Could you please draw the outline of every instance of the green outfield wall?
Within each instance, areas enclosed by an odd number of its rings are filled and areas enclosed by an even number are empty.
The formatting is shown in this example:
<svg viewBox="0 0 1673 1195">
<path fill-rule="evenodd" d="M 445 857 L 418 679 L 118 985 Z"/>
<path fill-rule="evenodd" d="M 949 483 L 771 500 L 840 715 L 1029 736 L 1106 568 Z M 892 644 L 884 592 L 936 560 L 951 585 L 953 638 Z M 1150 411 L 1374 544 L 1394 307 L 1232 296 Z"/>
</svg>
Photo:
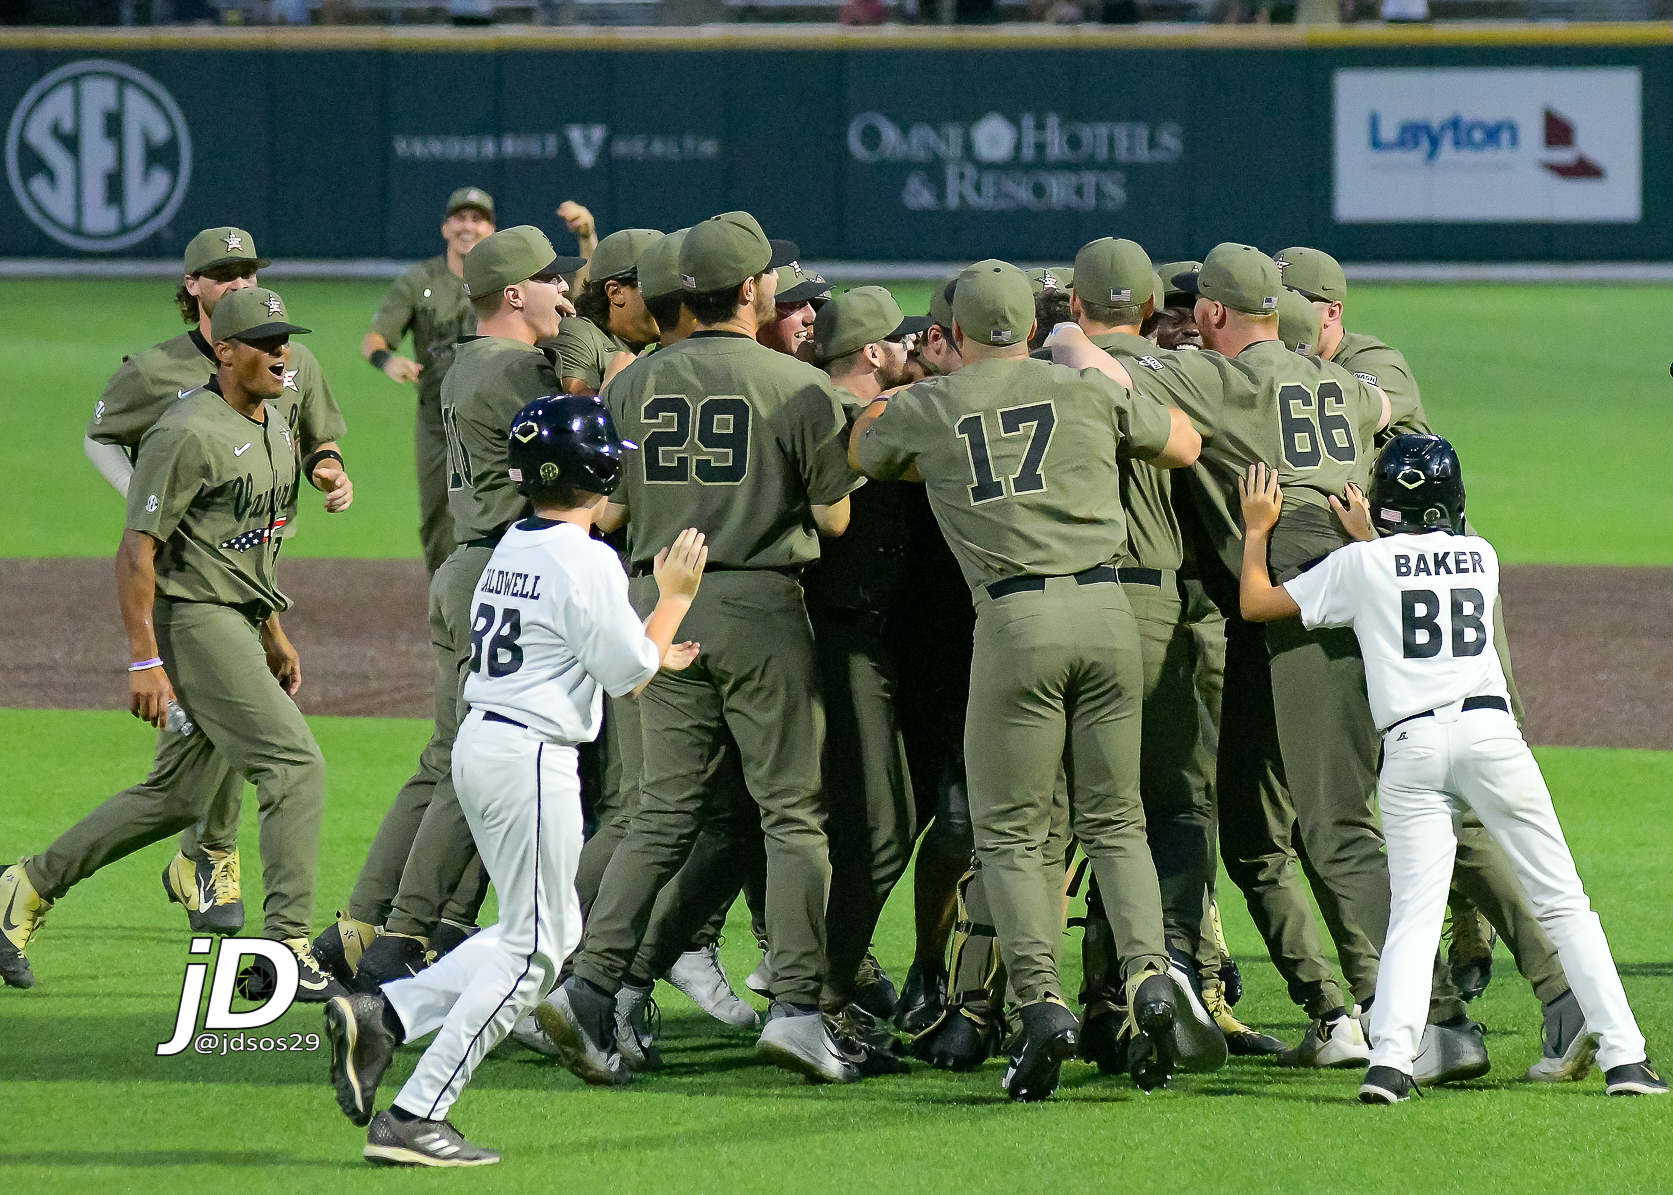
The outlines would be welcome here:
<svg viewBox="0 0 1673 1195">
<path fill-rule="evenodd" d="M 808 258 L 939 260 L 1001 254 L 1021 260 L 1063 260 L 1089 238 L 1114 232 L 1141 240 L 1157 259 L 1196 256 L 1216 240 L 1319 245 L 1350 261 L 1673 260 L 1673 28 L 1644 25 L 1391 30 L 1142 32 L 878 30 L 849 34 L 351 29 L 259 30 L 17 31 L 0 35 L 0 114 L 7 122 L 7 185 L 0 197 L 0 257 L 172 257 L 200 227 L 231 222 L 249 228 L 269 257 L 418 257 L 435 251 L 442 198 L 469 182 L 497 196 L 501 222 L 558 226 L 552 210 L 562 197 L 589 204 L 604 227 L 679 227 L 722 209 L 750 208 L 773 235 L 793 235 Z"/>
</svg>

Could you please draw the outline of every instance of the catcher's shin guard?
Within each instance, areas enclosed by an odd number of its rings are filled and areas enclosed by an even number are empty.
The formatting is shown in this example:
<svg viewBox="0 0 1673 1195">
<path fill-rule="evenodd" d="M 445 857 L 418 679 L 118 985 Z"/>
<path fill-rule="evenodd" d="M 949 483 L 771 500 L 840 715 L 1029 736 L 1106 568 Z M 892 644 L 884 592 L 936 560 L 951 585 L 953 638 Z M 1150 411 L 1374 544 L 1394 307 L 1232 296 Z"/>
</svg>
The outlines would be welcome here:
<svg viewBox="0 0 1673 1195">
<path fill-rule="evenodd" d="M 974 1070 L 997 1051 L 1004 1034 L 1003 1004 L 1006 979 L 979 869 L 973 866 L 960 881 L 957 891 L 957 917 L 953 933 L 950 972 L 951 999 L 940 1017 L 912 1040 L 913 1055 L 940 1068 L 956 1071 Z"/>
</svg>

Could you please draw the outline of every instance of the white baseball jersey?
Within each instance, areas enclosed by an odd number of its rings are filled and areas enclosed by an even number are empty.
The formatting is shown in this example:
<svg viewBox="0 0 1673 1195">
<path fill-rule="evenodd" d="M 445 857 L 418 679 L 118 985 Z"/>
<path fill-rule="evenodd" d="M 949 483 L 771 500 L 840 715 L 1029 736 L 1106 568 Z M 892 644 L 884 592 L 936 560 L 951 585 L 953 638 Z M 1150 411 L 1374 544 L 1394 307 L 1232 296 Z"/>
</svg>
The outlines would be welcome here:
<svg viewBox="0 0 1673 1195">
<path fill-rule="evenodd" d="M 550 741 L 572 744 L 595 739 L 602 723 L 602 690 L 620 697 L 652 677 L 660 666 L 658 654 L 629 602 L 626 576 L 614 551 L 573 524 L 531 517 L 509 527 L 483 572 L 472 600 L 471 657 L 463 694 L 470 706 L 514 719 Z"/>
<path fill-rule="evenodd" d="M 1508 691 L 1498 655 L 1493 649 L 1493 610 L 1498 593 L 1499 567 L 1494 549 L 1484 539 L 1438 531 L 1420 535 L 1402 534 L 1346 545 L 1283 586 L 1298 604 L 1305 627 L 1353 626 L 1364 658 L 1370 707 L 1379 728 L 1472 696 L 1496 695 L 1508 701 Z"/>
</svg>

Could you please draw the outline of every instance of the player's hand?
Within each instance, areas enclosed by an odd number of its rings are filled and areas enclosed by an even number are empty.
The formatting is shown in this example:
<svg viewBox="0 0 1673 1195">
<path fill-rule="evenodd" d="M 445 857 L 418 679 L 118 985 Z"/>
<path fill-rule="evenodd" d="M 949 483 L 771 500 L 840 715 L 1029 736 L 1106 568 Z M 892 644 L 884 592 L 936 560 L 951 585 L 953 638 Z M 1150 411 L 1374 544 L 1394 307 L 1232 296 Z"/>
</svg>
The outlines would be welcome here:
<svg viewBox="0 0 1673 1195">
<path fill-rule="evenodd" d="M 411 383 L 416 382 L 424 367 L 412 359 L 398 355 L 392 355 L 384 363 L 382 370 L 388 377 L 399 383 Z"/>
<path fill-rule="evenodd" d="M 704 535 L 693 527 L 680 532 L 673 545 L 658 552 L 654 560 L 653 571 L 661 598 L 681 598 L 690 601 L 698 590 L 708 557 L 708 551 Z"/>
<path fill-rule="evenodd" d="M 164 668 L 159 666 L 137 672 L 130 672 L 130 685 L 131 711 L 136 717 L 161 730 L 167 724 L 169 703 L 175 699 L 174 691 Z"/>
<path fill-rule="evenodd" d="M 701 645 L 693 640 L 672 644 L 660 663 L 661 669 L 672 672 L 682 671 L 695 662 L 701 652 Z"/>
<path fill-rule="evenodd" d="M 567 294 L 559 296 L 555 304 L 555 309 L 563 316 L 571 318 L 576 317 L 576 311 L 570 298 Z"/>
<path fill-rule="evenodd" d="M 572 200 L 566 200 L 557 207 L 556 213 L 564 222 L 569 231 L 583 244 L 597 239 L 596 224 L 592 213 L 584 206 Z"/>
<path fill-rule="evenodd" d="M 1239 478 L 1238 489 L 1246 531 L 1250 533 L 1269 533 L 1279 519 L 1282 501 L 1277 472 L 1269 469 L 1262 462 L 1249 467 L 1246 475 Z"/>
<path fill-rule="evenodd" d="M 312 481 L 316 488 L 323 490 L 326 495 L 324 505 L 327 513 L 339 513 L 349 507 L 353 500 L 353 484 L 339 462 L 328 457 L 316 466 L 312 474 Z"/>
<path fill-rule="evenodd" d="M 1333 495 L 1329 497 L 1329 504 L 1349 534 L 1356 540 L 1369 541 L 1377 538 L 1366 497 L 1356 484 L 1348 483 L 1346 488 L 1347 500 L 1346 505 Z"/>
<path fill-rule="evenodd" d="M 275 616 L 263 624 L 261 638 L 269 669 L 286 693 L 292 696 L 299 690 L 302 680 L 299 656 L 280 626 Z"/>
</svg>

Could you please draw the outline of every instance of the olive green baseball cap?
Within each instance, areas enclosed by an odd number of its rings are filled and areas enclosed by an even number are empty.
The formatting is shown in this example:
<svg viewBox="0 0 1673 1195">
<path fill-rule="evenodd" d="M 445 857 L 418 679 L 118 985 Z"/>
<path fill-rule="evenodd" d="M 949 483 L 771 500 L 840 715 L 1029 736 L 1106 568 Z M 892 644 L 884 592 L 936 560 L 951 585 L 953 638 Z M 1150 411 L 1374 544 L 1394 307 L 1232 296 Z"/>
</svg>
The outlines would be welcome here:
<svg viewBox="0 0 1673 1195">
<path fill-rule="evenodd" d="M 217 305 L 211 318 L 211 340 L 217 343 L 235 339 L 248 342 L 283 335 L 305 334 L 312 330 L 289 323 L 283 301 L 275 291 L 259 287 L 246 287 L 224 294 Z"/>
<path fill-rule="evenodd" d="M 1074 269 L 1067 267 L 1046 267 L 1026 270 L 1024 273 L 1030 284 L 1032 294 L 1037 298 L 1045 293 L 1068 293 L 1073 287 Z"/>
<path fill-rule="evenodd" d="M 794 242 L 768 239 L 754 217 L 747 212 L 735 211 L 717 215 L 690 228 L 680 251 L 679 267 L 683 289 L 695 292 L 715 291 L 740 285 L 748 278 L 790 263 L 799 257 L 799 251 Z"/>
<path fill-rule="evenodd" d="M 1197 272 L 1203 264 L 1199 261 L 1183 260 L 1162 264 L 1156 271 L 1164 283 L 1164 292 L 1163 299 L 1166 306 L 1190 306 L 1194 299 L 1193 295 L 1178 288 L 1174 281 L 1177 276 Z"/>
<path fill-rule="evenodd" d="M 998 347 L 1025 346 L 1036 321 L 1034 298 L 1025 273 L 1012 264 L 989 258 L 971 266 L 959 276 L 952 300 L 952 313 L 967 341 Z"/>
<path fill-rule="evenodd" d="M 1155 273 L 1147 253 L 1140 245 L 1131 240 L 1105 237 L 1091 242 L 1081 248 L 1075 259 L 1075 291 L 1082 301 L 1111 306 L 1141 306 L 1153 294 Z"/>
<path fill-rule="evenodd" d="M 1213 247 L 1196 273 L 1178 275 L 1173 281 L 1184 292 L 1197 294 L 1241 313 L 1260 316 L 1276 314 L 1283 285 L 1277 263 L 1253 246 L 1227 242 Z"/>
<path fill-rule="evenodd" d="M 665 235 L 642 250 L 638 260 L 638 282 L 643 298 L 658 299 L 683 290 L 678 265 L 680 249 L 689 229 L 682 229 Z"/>
<path fill-rule="evenodd" d="M 1306 355 L 1314 354 L 1318 346 L 1321 329 L 1320 316 L 1312 301 L 1298 291 L 1285 287 L 1279 296 L 1278 313 L 1279 317 L 1278 330 L 1280 339 L 1290 350 Z"/>
<path fill-rule="evenodd" d="M 788 264 L 779 267 L 777 271 L 778 278 L 775 302 L 793 304 L 810 303 L 829 298 L 832 290 L 831 284 L 817 273 L 801 266 L 799 262 L 793 261 Z"/>
<path fill-rule="evenodd" d="M 951 331 L 953 320 L 951 301 L 956 288 L 959 275 L 954 274 L 936 283 L 932 290 L 927 317 L 929 324 L 937 325 Z"/>
<path fill-rule="evenodd" d="M 449 217 L 462 209 L 473 208 L 479 211 L 491 221 L 495 219 L 495 208 L 492 196 L 482 189 L 472 186 L 467 186 L 453 191 L 448 198 L 444 215 Z"/>
<path fill-rule="evenodd" d="M 1342 302 L 1346 299 L 1347 284 L 1344 271 L 1336 259 L 1320 250 L 1298 246 L 1282 250 L 1275 258 L 1284 285 L 1315 301 Z"/>
<path fill-rule="evenodd" d="M 844 292 L 825 304 L 816 317 L 813 332 L 815 358 L 822 362 L 841 357 L 871 343 L 898 338 L 927 326 L 927 317 L 905 317 L 890 291 L 880 286 L 861 286 Z"/>
<path fill-rule="evenodd" d="M 621 278 L 636 269 L 645 250 L 663 238 L 661 231 L 648 229 L 623 229 L 612 233 L 600 240 L 589 263 L 589 278 L 593 281 Z"/>
<path fill-rule="evenodd" d="M 479 242 L 465 258 L 463 276 L 464 287 L 468 297 L 480 298 L 536 276 L 572 273 L 587 263 L 581 257 L 557 256 L 545 233 L 530 224 L 497 231 Z"/>
<path fill-rule="evenodd" d="M 183 256 L 184 271 L 188 275 L 197 275 L 217 266 L 233 264 L 251 264 L 258 270 L 271 264 L 270 260 L 257 257 L 252 235 L 243 229 L 227 226 L 205 230 L 194 236 L 187 246 Z"/>
</svg>

